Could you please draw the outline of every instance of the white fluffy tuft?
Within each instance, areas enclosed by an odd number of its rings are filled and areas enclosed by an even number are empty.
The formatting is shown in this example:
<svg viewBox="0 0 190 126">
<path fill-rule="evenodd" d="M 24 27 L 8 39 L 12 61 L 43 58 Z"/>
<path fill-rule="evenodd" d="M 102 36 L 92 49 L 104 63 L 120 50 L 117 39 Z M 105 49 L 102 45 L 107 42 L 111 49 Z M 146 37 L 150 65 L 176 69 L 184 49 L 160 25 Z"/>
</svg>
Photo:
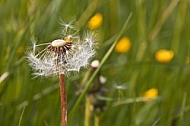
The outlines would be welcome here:
<svg viewBox="0 0 190 126">
<path fill-rule="evenodd" d="M 68 35 L 71 40 L 72 44 L 72 48 L 71 49 L 66 51 L 66 53 L 62 53 L 58 55 L 58 53 L 51 51 L 47 50 L 47 47 L 44 49 L 39 53 L 35 55 L 35 52 L 31 53 L 33 52 L 28 53 L 27 57 L 29 61 L 29 65 L 34 69 L 34 75 L 39 76 L 51 76 L 57 74 L 66 74 L 71 71 L 76 71 L 78 72 L 81 68 L 82 67 L 87 67 L 89 64 L 89 60 L 94 56 L 96 51 L 95 52 L 94 45 L 95 47 L 96 38 L 95 34 L 92 32 L 86 32 L 82 37 L 74 36 L 74 34 L 78 34 L 76 30 L 75 32 L 72 36 Z M 50 44 L 55 47 L 59 47 L 65 45 L 65 41 L 60 39 L 56 40 L 55 40 Z M 70 24 L 61 24 L 65 26 L 65 27 L 63 31 L 67 32 L 69 29 L 74 27 Z M 34 46 L 39 46 L 37 45 L 36 45 Z"/>
</svg>

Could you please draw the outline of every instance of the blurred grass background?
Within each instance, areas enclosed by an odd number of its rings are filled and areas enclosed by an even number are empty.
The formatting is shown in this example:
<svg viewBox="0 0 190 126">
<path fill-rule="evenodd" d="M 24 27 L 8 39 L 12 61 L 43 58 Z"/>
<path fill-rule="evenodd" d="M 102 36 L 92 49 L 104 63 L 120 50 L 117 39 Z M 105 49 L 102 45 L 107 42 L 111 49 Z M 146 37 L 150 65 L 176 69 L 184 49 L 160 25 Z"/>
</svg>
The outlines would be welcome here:
<svg viewBox="0 0 190 126">
<path fill-rule="evenodd" d="M 58 78 L 54 77 L 45 78 L 41 77 L 33 78 L 32 71 L 25 58 L 27 49 L 31 49 L 31 38 L 36 38 L 39 43 L 48 42 L 60 37 L 60 19 L 67 21 L 74 18 L 76 19 L 76 25 L 82 30 L 88 29 L 87 23 L 92 16 L 96 13 L 101 13 L 103 16 L 103 24 L 95 30 L 100 36 L 100 40 L 99 45 L 95 59 L 101 60 L 108 50 L 122 28 L 127 17 L 132 13 L 132 16 L 126 29 L 122 36 L 126 36 L 130 39 L 131 47 L 127 53 L 120 53 L 113 51 L 111 55 L 100 70 L 101 74 L 108 79 L 104 85 L 107 90 L 99 101 L 103 100 L 107 103 L 103 106 L 105 110 L 98 113 L 92 111 L 91 114 L 90 126 L 96 125 L 103 126 L 107 125 L 110 126 L 168 126 L 173 125 L 186 126 L 190 126 L 190 113 L 189 109 L 190 101 L 189 93 L 190 89 L 190 38 L 189 34 L 190 28 L 190 0 L 92 0 L 13 0 L 0 0 L 0 15 L 1 19 L 0 24 L 0 116 L 0 125 L 3 126 L 59 126 L 61 121 L 60 114 L 60 106 Z M 86 70 L 82 70 L 79 74 L 75 74 L 66 78 L 67 82 L 67 91 L 68 113 L 72 110 L 78 97 L 76 93 L 78 90 L 77 85 L 80 84 L 85 74 Z M 74 116 L 68 119 L 69 126 L 80 126 L 84 125 L 85 115 L 85 99 L 84 97 L 74 112 Z M 160 63 L 155 58 L 155 53 L 161 49 L 166 49 L 174 51 L 174 57 L 169 63 Z M 144 93 L 150 88 L 156 88 L 158 91 L 158 97 L 150 102 L 138 101 L 138 98 L 142 98 Z M 99 124 L 95 123 L 98 117 Z"/>
</svg>

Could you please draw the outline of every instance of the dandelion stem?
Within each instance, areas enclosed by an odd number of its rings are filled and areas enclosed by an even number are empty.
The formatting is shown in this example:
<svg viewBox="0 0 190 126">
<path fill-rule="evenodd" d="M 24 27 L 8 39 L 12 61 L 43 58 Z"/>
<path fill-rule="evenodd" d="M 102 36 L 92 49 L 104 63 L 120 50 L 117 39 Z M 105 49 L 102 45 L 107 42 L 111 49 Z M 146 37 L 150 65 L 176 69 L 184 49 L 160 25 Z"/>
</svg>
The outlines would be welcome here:
<svg viewBox="0 0 190 126">
<path fill-rule="evenodd" d="M 61 112 L 62 122 L 62 126 L 67 126 L 67 111 L 66 96 L 66 88 L 64 80 L 64 75 L 62 74 L 59 75 L 60 90 L 61 105 Z"/>
</svg>

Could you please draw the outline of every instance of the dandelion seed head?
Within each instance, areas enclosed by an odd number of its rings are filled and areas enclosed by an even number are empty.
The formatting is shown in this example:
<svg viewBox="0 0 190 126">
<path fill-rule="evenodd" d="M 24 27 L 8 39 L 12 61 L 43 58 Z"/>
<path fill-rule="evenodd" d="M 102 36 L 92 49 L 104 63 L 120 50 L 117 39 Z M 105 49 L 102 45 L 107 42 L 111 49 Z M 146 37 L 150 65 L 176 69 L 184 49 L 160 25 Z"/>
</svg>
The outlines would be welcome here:
<svg viewBox="0 0 190 126">
<path fill-rule="evenodd" d="M 53 42 L 42 44 L 36 45 L 36 47 L 46 46 L 42 49 L 37 54 L 34 52 L 30 52 L 27 57 L 29 61 L 29 65 L 34 69 L 34 75 L 39 76 L 50 76 L 58 74 L 66 74 L 71 71 L 79 71 L 81 67 L 87 67 L 89 64 L 89 60 L 94 56 L 96 51 L 94 47 L 96 40 L 95 36 L 93 32 L 87 32 L 81 36 L 79 37 L 77 31 L 74 30 L 75 33 L 71 35 L 70 33 L 63 33 L 66 34 L 62 38 L 64 39 L 58 39 L 51 41 Z M 64 24 L 68 29 L 66 30 L 70 31 L 71 26 L 66 24 Z"/>
</svg>

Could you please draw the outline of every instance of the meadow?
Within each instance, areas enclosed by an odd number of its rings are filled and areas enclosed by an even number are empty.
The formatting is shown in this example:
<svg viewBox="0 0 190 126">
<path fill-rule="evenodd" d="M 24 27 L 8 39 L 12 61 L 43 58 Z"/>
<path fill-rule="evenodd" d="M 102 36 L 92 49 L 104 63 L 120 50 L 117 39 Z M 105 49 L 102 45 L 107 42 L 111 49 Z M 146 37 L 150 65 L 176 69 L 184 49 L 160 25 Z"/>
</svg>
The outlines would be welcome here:
<svg viewBox="0 0 190 126">
<path fill-rule="evenodd" d="M 61 118 L 59 84 L 58 76 L 34 76 L 34 70 L 30 67 L 27 58 L 27 54 L 33 47 L 32 43 L 35 39 L 39 45 L 47 42 L 51 42 L 56 39 L 61 38 L 61 21 L 68 22 L 73 21 L 75 26 L 81 33 L 88 30 L 96 33 L 98 37 L 96 48 L 96 53 L 89 63 L 88 68 L 83 68 L 78 72 L 72 72 L 65 76 L 67 99 L 68 126 L 190 126 L 190 96 L 189 98 L 190 87 L 190 0 L 67 0 L 0 0 L 0 84 L 0 126 L 61 126 Z M 97 60 L 101 63 L 94 70 L 90 65 L 93 60 Z"/>
</svg>

